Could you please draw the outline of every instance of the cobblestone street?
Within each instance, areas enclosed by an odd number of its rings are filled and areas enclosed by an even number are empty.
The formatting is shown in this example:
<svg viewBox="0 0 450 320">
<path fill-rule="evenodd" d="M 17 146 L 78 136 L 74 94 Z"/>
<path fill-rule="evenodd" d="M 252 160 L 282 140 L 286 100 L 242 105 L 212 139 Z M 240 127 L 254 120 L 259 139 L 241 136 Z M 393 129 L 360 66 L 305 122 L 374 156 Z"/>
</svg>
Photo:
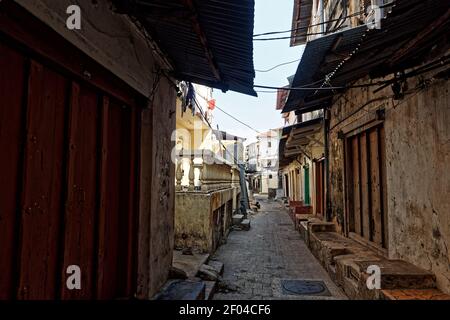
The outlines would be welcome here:
<svg viewBox="0 0 450 320">
<path fill-rule="evenodd" d="M 225 293 L 216 293 L 213 299 L 299 299 L 303 300 L 316 299 L 347 299 L 341 291 L 332 281 L 295 230 L 286 210 L 276 201 L 259 200 L 261 204 L 261 209 L 256 215 L 251 217 L 251 231 L 234 231 L 230 233 L 226 244 L 222 245 L 217 251 L 213 258 L 224 263 L 225 269 L 223 277 L 224 281 L 237 287 L 237 291 Z M 281 283 L 282 279 L 315 280 L 320 280 L 324 281 L 331 295 L 327 296 L 302 296 L 283 293 Z"/>
</svg>

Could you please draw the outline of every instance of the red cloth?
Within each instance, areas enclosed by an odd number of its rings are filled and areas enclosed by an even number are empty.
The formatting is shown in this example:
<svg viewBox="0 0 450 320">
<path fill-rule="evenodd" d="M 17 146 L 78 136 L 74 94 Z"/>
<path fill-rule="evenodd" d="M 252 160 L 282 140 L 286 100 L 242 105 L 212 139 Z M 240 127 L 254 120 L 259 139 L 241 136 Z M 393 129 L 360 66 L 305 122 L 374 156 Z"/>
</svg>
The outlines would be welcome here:
<svg viewBox="0 0 450 320">
<path fill-rule="evenodd" d="M 214 99 L 210 100 L 208 102 L 208 109 L 210 110 L 214 110 L 215 108 L 216 100 Z"/>
</svg>

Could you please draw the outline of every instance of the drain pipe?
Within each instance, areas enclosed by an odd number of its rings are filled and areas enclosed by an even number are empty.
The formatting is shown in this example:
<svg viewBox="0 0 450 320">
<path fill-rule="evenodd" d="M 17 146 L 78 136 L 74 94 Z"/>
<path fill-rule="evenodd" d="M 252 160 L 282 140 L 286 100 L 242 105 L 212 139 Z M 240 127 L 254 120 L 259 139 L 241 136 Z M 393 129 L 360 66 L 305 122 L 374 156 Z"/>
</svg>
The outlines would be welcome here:
<svg viewBox="0 0 450 320">
<path fill-rule="evenodd" d="M 331 193 L 330 195 L 331 185 L 330 181 L 329 150 L 329 128 L 330 114 L 330 110 L 327 106 L 324 110 L 324 125 L 325 159 L 325 182 L 326 188 L 325 192 L 326 196 L 326 221 L 331 223 L 332 216 Z"/>
</svg>

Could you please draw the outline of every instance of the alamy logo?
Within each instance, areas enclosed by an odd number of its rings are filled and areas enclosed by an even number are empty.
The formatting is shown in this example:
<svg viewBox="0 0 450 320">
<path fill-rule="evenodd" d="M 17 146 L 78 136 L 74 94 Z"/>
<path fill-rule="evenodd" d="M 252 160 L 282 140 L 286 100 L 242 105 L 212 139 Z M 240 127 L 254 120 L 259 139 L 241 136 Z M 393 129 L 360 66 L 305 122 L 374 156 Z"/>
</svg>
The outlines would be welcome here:
<svg viewBox="0 0 450 320">
<path fill-rule="evenodd" d="M 369 265 L 366 272 L 370 275 L 367 279 L 366 284 L 368 289 L 371 290 L 377 289 L 381 289 L 381 270 L 379 266 L 375 265 Z"/>
<path fill-rule="evenodd" d="M 71 5 L 67 8 L 66 12 L 69 16 L 66 21 L 66 25 L 69 30 L 80 30 L 81 28 L 81 10 L 79 6 L 77 5 Z"/>
<path fill-rule="evenodd" d="M 77 265 L 71 265 L 67 267 L 66 272 L 69 275 L 66 281 L 66 285 L 69 291 L 70 290 L 81 290 L 81 270 L 79 266 Z"/>
</svg>

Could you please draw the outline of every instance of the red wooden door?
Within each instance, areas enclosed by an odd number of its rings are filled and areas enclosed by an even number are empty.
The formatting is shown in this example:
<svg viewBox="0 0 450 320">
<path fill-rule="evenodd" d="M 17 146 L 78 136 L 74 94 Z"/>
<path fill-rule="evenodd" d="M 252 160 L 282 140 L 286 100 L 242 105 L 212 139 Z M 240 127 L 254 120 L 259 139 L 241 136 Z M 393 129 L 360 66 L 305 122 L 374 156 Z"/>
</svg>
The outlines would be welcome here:
<svg viewBox="0 0 450 320">
<path fill-rule="evenodd" d="M 98 223 L 96 214 L 99 202 L 97 196 L 98 182 L 97 184 L 99 153 L 99 137 L 98 128 L 100 124 L 100 96 L 90 87 L 73 82 L 69 106 L 68 127 L 67 155 L 68 160 L 65 209 L 64 258 L 62 279 L 66 276 L 65 271 L 69 265 L 78 265 L 80 261 L 84 262 L 80 266 L 83 277 L 83 290 L 68 290 L 66 286 L 62 286 L 62 299 L 68 299 L 80 298 L 85 299 L 94 298 L 96 272 L 95 268 L 96 250 L 96 238 L 95 233 Z"/>
<path fill-rule="evenodd" d="M 26 138 L 24 159 L 23 188 L 20 205 L 21 215 L 21 243 L 18 298 L 23 299 L 54 299 L 58 288 L 56 277 L 58 270 L 58 247 L 60 243 L 63 205 L 62 200 L 63 195 L 64 163 L 64 138 L 66 103 L 69 95 L 70 83 L 67 79 L 37 63 L 32 61 L 29 76 L 26 125 Z"/>
<path fill-rule="evenodd" d="M 96 82 L 102 84 L 102 90 L 92 82 L 75 77 L 59 60 L 49 60 L 34 56 L 31 50 L 22 51 L 13 39 L 0 38 L 0 171 L 0 299 L 106 299 L 130 297 L 135 293 L 136 278 L 138 178 L 139 170 L 138 162 L 140 111 L 132 100 L 121 101 L 114 90 L 118 81 L 105 71 L 97 72 Z M 81 268 L 81 290 L 69 290 L 66 285 L 67 267 L 75 264 Z M 118 91 L 123 92 L 125 86 L 118 86 Z M 62 43 L 57 48 L 64 48 L 68 44 Z"/>
<path fill-rule="evenodd" d="M 0 258 L 0 300 L 11 299 L 14 294 L 16 277 L 19 224 L 20 210 L 19 205 L 21 184 L 20 180 L 21 174 L 22 147 L 25 134 L 24 125 L 24 108 L 26 97 L 24 91 L 27 85 L 27 62 L 24 56 L 6 46 L 0 42 L 0 141 Z"/>
</svg>

